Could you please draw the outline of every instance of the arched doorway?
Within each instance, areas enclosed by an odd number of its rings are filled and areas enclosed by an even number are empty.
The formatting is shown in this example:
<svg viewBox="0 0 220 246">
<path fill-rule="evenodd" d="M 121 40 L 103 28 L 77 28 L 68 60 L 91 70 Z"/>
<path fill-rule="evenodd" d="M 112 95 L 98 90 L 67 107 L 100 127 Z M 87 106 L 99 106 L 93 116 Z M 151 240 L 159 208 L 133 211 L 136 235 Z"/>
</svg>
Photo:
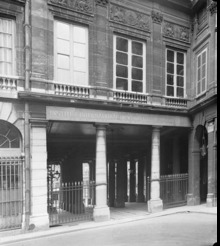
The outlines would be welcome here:
<svg viewBox="0 0 220 246">
<path fill-rule="evenodd" d="M 208 155 L 207 146 L 208 142 L 207 131 L 205 126 L 199 125 L 196 130 L 196 137 L 198 144 L 200 152 L 200 165 L 199 163 L 200 171 L 199 175 L 200 179 L 200 199 L 201 203 L 205 203 L 206 201 L 208 190 Z"/>
<path fill-rule="evenodd" d="M 0 230 L 4 230 L 17 228 L 21 227 L 22 219 L 22 205 L 23 201 L 22 190 L 22 175 L 23 171 L 22 167 L 23 161 L 21 157 L 21 135 L 18 129 L 13 125 L 5 121 L 0 120 Z"/>
</svg>

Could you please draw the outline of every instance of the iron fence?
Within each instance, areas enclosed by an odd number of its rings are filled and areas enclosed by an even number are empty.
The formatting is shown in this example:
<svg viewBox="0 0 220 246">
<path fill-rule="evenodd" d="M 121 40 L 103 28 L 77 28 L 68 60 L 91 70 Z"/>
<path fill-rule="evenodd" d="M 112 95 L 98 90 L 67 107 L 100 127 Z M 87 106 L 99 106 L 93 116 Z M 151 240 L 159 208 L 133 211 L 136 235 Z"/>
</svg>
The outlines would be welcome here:
<svg viewBox="0 0 220 246">
<path fill-rule="evenodd" d="M 186 204 L 187 203 L 188 183 L 188 174 L 174 174 L 170 175 L 164 175 L 160 176 L 160 197 L 163 201 L 163 204 L 164 208 L 174 207 L 178 206 L 182 206 Z M 151 181 L 150 177 L 147 177 L 147 201 L 150 200 Z"/>
<path fill-rule="evenodd" d="M 94 201 L 95 189 L 95 182 L 77 182 L 61 183 L 58 185 L 51 185 L 48 189 L 48 210 L 50 221 L 51 226 L 64 224 L 72 222 L 88 220 L 92 220 L 93 216 Z"/>
<path fill-rule="evenodd" d="M 22 193 L 22 170 L 23 162 L 20 157 L 0 157 L 0 230 L 6 230 L 11 229 L 20 228 L 22 223 L 22 208 L 23 204 Z"/>
</svg>

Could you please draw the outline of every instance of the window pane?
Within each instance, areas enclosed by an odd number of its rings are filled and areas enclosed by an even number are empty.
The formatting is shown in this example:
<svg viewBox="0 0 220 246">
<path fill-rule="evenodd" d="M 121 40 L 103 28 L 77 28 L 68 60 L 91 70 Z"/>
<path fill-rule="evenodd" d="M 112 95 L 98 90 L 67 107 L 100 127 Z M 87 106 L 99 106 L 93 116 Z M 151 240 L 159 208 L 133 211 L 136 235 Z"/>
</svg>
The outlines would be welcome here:
<svg viewBox="0 0 220 246">
<path fill-rule="evenodd" d="M 116 89 L 123 90 L 128 90 L 128 81 L 125 79 L 117 78 L 116 81 Z"/>
<path fill-rule="evenodd" d="M 86 64 L 86 60 L 84 58 L 74 57 L 73 61 L 74 71 L 77 71 L 86 72 L 86 68 L 87 68 Z"/>
<path fill-rule="evenodd" d="M 19 139 L 18 138 L 14 140 L 11 142 L 11 148 L 19 148 L 20 142 L 19 144 Z"/>
<path fill-rule="evenodd" d="M 74 26 L 73 33 L 73 38 L 75 42 L 84 43 L 86 43 L 86 35 L 87 37 L 86 33 L 86 29 L 82 27 L 80 27 Z"/>
<path fill-rule="evenodd" d="M 177 87 L 177 97 L 184 97 L 184 89 L 179 87 Z"/>
<path fill-rule="evenodd" d="M 167 72 L 171 74 L 174 74 L 174 64 L 170 63 L 167 63 Z"/>
<path fill-rule="evenodd" d="M 199 67 L 198 72 L 198 81 L 202 80 L 201 79 L 201 69 Z"/>
<path fill-rule="evenodd" d="M 184 54 L 182 53 L 177 52 L 177 63 L 180 64 L 184 64 Z"/>
<path fill-rule="evenodd" d="M 201 56 L 198 56 L 198 67 L 202 66 L 201 65 Z"/>
<path fill-rule="evenodd" d="M 180 76 L 177 76 L 177 86 L 184 87 L 184 77 Z"/>
<path fill-rule="evenodd" d="M 128 55 L 124 53 L 118 52 L 117 51 L 116 58 L 116 62 L 120 64 L 127 65 L 128 63 Z"/>
<path fill-rule="evenodd" d="M 61 69 L 57 69 L 57 79 L 59 82 L 60 83 L 69 84 L 71 82 L 70 77 L 70 71 L 68 70 Z"/>
<path fill-rule="evenodd" d="M 200 94 L 201 92 L 200 84 L 202 83 L 198 82 L 197 87 L 197 93 Z"/>
<path fill-rule="evenodd" d="M 184 75 L 184 66 L 180 65 L 177 65 L 177 74 L 180 75 Z"/>
<path fill-rule="evenodd" d="M 8 138 L 4 138 L 6 137 L 0 135 L 0 149 L 2 145 L 3 146 L 5 142 L 9 141 L 6 139 Z"/>
<path fill-rule="evenodd" d="M 138 42 L 134 42 L 133 40 L 132 45 L 132 53 L 135 54 L 139 55 L 143 55 L 143 44 Z"/>
<path fill-rule="evenodd" d="M 74 78 L 73 83 L 79 85 L 87 85 L 87 82 L 86 73 L 82 72 L 78 72 L 74 71 Z"/>
<path fill-rule="evenodd" d="M 69 41 L 60 39 L 57 39 L 57 53 L 59 53 L 69 55 L 70 53 L 70 45 Z"/>
<path fill-rule="evenodd" d="M 57 37 L 63 39 L 69 40 L 70 38 L 70 28 L 69 24 L 64 23 L 60 22 L 57 22 Z"/>
<path fill-rule="evenodd" d="M 204 78 L 202 81 L 202 91 L 205 91 L 206 84 L 206 80 Z"/>
<path fill-rule="evenodd" d="M 65 69 L 69 69 L 70 67 L 69 61 L 70 63 L 69 58 L 69 56 L 58 54 L 57 59 L 58 57 L 58 68 Z"/>
<path fill-rule="evenodd" d="M 202 55 L 202 64 L 205 64 L 206 62 L 206 52 L 203 52 Z"/>
<path fill-rule="evenodd" d="M 132 91 L 137 92 L 143 92 L 143 83 L 138 81 L 132 81 Z"/>
<path fill-rule="evenodd" d="M 170 86 L 167 86 L 167 96 L 174 96 L 174 88 Z"/>
<path fill-rule="evenodd" d="M 81 57 L 85 58 L 86 57 L 86 53 L 87 51 L 86 46 L 85 44 L 75 43 L 73 44 L 74 56 Z"/>
<path fill-rule="evenodd" d="M 206 76 L 206 65 L 203 65 L 202 68 L 202 78 L 205 78 Z"/>
<path fill-rule="evenodd" d="M 141 69 L 132 68 L 132 79 L 141 80 L 143 79 L 143 70 Z"/>
<path fill-rule="evenodd" d="M 128 40 L 118 37 L 117 36 L 116 42 L 116 46 L 117 50 L 124 51 L 124 52 L 128 52 Z"/>
<path fill-rule="evenodd" d="M 174 83 L 174 76 L 169 74 L 167 74 L 167 84 L 169 85 L 173 85 Z"/>
<path fill-rule="evenodd" d="M 128 68 L 124 66 L 118 65 L 116 67 L 116 76 L 127 78 L 128 76 Z"/>
<path fill-rule="evenodd" d="M 167 61 L 174 62 L 174 52 L 170 50 L 167 50 Z"/>
<path fill-rule="evenodd" d="M 132 66 L 138 67 L 142 68 L 143 66 L 143 58 L 138 56 L 132 56 Z"/>
</svg>

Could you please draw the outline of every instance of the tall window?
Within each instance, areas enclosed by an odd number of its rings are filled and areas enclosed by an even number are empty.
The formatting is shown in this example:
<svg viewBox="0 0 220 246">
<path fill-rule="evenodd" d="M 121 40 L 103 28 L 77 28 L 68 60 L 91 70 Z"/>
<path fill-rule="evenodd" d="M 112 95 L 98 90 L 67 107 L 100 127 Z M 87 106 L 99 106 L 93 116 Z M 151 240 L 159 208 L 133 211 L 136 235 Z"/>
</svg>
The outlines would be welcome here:
<svg viewBox="0 0 220 246">
<path fill-rule="evenodd" d="M 85 27 L 74 25 L 59 21 L 55 21 L 55 80 L 60 83 L 76 85 L 88 85 L 88 29 Z"/>
<path fill-rule="evenodd" d="M 145 70 L 146 60 L 146 46 L 144 42 L 129 39 L 122 37 L 114 36 L 114 88 L 120 90 L 130 91 L 135 92 L 145 92 L 146 74 Z"/>
<path fill-rule="evenodd" d="M 199 95 L 204 92 L 206 91 L 207 75 L 207 49 L 204 49 L 197 57 L 197 95 Z"/>
<path fill-rule="evenodd" d="M 15 56 L 14 43 L 15 25 L 14 20 L 3 18 L 0 17 L 0 74 L 5 75 L 14 75 L 15 71 L 15 67 L 14 69 L 15 63 Z"/>
<path fill-rule="evenodd" d="M 178 51 L 167 49 L 166 52 L 166 94 L 167 96 L 184 98 L 185 94 L 185 53 Z"/>
</svg>

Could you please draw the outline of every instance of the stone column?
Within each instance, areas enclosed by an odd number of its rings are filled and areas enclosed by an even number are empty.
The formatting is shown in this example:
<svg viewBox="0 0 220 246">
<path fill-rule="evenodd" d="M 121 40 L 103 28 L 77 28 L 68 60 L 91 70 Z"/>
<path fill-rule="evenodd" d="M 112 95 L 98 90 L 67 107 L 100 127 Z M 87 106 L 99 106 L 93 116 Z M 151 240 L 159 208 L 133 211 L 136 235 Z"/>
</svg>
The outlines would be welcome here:
<svg viewBox="0 0 220 246">
<path fill-rule="evenodd" d="M 129 202 L 136 202 L 136 189 L 135 184 L 136 186 L 135 171 L 135 161 L 136 160 L 132 159 L 130 161 L 130 187 Z"/>
<path fill-rule="evenodd" d="M 141 203 L 144 202 L 144 162 L 145 164 L 144 159 L 144 157 L 139 157 L 138 162 L 138 193 L 137 202 Z"/>
<path fill-rule="evenodd" d="M 110 161 L 109 164 L 109 205 L 110 207 L 114 207 L 115 201 L 115 163 L 114 161 Z"/>
<path fill-rule="evenodd" d="M 151 198 L 149 202 L 148 200 L 148 211 L 152 213 L 162 211 L 163 209 L 163 203 L 161 199 L 160 198 L 160 127 L 155 127 L 153 128 L 152 137 L 152 148 L 151 171 Z"/>
<path fill-rule="evenodd" d="M 93 217 L 95 221 L 105 221 L 110 219 L 110 211 L 108 206 L 107 205 L 107 171 L 106 150 L 106 125 L 102 124 L 96 126 L 96 203 L 93 214 Z"/>
<path fill-rule="evenodd" d="M 125 207 L 124 192 L 125 192 L 124 187 L 124 168 L 125 170 L 123 160 L 121 160 L 117 162 L 117 187 L 116 194 L 115 207 L 121 207 L 119 208 Z"/>
<path fill-rule="evenodd" d="M 49 228 L 49 218 L 47 210 L 47 150 L 46 145 L 47 147 L 46 138 L 46 121 L 42 120 L 36 121 L 31 120 L 31 208 L 30 223 L 29 221 L 30 228 L 39 230 L 42 229 Z"/>
<path fill-rule="evenodd" d="M 180 157 L 179 144 L 178 137 L 174 137 L 173 140 L 173 174 L 179 174 L 180 172 Z"/>
<path fill-rule="evenodd" d="M 188 166 L 188 171 L 189 175 L 188 184 L 187 205 L 190 206 L 199 205 L 200 203 L 200 153 L 199 144 L 195 138 L 195 130 L 193 129 L 192 128 L 189 134 L 189 140 L 188 151 L 189 155 Z"/>
<path fill-rule="evenodd" d="M 213 207 L 216 203 L 216 182 L 215 178 L 216 172 L 215 151 L 216 151 L 215 136 L 214 125 L 214 121 L 208 123 L 208 189 L 207 200 L 206 200 L 208 208 L 209 207 Z"/>
</svg>

